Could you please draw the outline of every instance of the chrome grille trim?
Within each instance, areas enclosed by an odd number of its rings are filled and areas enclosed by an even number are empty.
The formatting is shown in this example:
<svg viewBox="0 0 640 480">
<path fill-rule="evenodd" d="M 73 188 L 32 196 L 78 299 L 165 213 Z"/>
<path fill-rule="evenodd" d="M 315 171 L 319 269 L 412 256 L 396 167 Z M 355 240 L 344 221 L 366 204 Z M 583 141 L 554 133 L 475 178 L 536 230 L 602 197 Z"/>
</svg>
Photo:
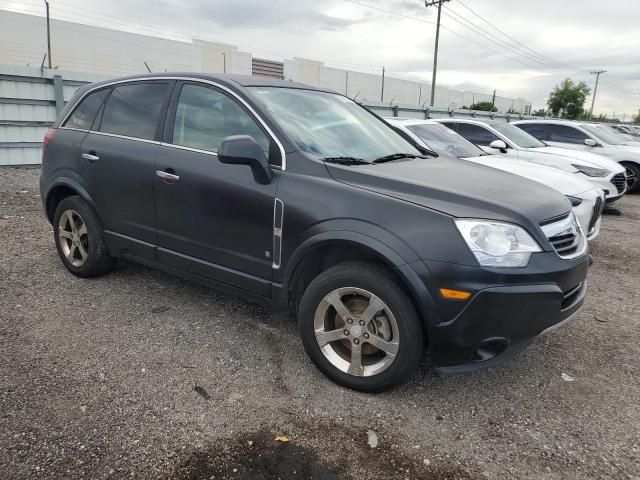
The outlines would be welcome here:
<svg viewBox="0 0 640 480">
<path fill-rule="evenodd" d="M 572 211 L 569 215 L 556 221 L 549 223 L 543 222 L 541 229 L 560 258 L 571 259 L 576 258 L 584 254 L 587 249 L 587 240 L 579 225 L 573 212 Z"/>
<path fill-rule="evenodd" d="M 592 213 L 592 216 L 588 228 L 588 235 L 590 235 L 594 232 L 596 228 L 597 222 L 601 216 L 604 208 L 604 203 L 600 195 L 596 200 Z"/>
<path fill-rule="evenodd" d="M 625 173 L 618 173 L 612 177 L 611 182 L 612 183 L 616 186 L 618 193 L 623 193 L 625 190 L 627 186 L 627 181 Z"/>
</svg>

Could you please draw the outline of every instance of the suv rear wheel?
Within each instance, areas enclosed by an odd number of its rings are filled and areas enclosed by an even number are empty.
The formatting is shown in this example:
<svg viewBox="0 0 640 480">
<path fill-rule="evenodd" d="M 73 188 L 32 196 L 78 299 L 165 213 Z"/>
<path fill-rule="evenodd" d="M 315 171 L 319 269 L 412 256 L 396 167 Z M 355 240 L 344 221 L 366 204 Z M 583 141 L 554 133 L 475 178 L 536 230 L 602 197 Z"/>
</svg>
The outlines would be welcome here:
<svg viewBox="0 0 640 480">
<path fill-rule="evenodd" d="M 87 277 L 96 276 L 107 272 L 113 268 L 114 260 L 107 251 L 102 229 L 96 215 L 86 201 L 79 196 L 71 196 L 63 199 L 58 205 L 55 212 L 53 224 L 54 230 L 54 239 L 58 253 L 65 267 L 72 273 L 80 277 Z"/>
<path fill-rule="evenodd" d="M 299 315 L 300 333 L 305 350 L 311 359 L 322 372 L 338 384 L 354 389 L 369 392 L 377 392 L 390 389 L 405 381 L 416 369 L 423 355 L 424 337 L 421 322 L 411 300 L 383 268 L 368 263 L 350 262 L 335 266 L 321 273 L 307 288 L 301 300 Z"/>
</svg>

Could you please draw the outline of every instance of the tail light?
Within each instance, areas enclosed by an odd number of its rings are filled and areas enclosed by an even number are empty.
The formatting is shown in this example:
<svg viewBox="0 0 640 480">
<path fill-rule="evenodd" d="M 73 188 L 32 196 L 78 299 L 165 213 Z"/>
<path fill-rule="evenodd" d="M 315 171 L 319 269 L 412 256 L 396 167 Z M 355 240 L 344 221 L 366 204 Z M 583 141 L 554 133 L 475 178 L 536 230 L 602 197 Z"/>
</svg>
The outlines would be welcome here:
<svg viewBox="0 0 640 480">
<path fill-rule="evenodd" d="M 47 131 L 47 132 L 43 140 L 43 154 L 46 150 L 49 143 L 53 138 L 56 131 L 56 128 L 52 128 Z"/>
</svg>

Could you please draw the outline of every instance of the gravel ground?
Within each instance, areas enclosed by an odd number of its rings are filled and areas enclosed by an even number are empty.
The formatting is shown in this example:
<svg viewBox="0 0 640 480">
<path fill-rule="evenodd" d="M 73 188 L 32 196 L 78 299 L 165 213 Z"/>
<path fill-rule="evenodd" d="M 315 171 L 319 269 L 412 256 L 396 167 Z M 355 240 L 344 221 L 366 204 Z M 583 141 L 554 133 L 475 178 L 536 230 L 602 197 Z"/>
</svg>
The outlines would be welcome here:
<svg viewBox="0 0 640 480">
<path fill-rule="evenodd" d="M 640 306 L 640 196 L 626 196 L 620 205 L 621 216 L 605 216 L 601 236 L 591 244 L 594 259 L 587 302 L 575 322 L 534 342 L 529 349 L 503 367 L 470 375 L 438 377 L 423 367 L 409 384 L 386 394 L 367 395 L 340 388 L 323 377 L 307 359 L 288 316 L 133 264 L 121 262 L 113 274 L 85 281 L 68 274 L 55 253 L 51 230 L 41 211 L 36 169 L 0 169 L 0 474 L 1 478 L 217 478 L 248 479 L 274 478 L 355 479 L 382 478 L 550 478 L 640 478 L 640 336 L 638 313 Z M 376 433 L 379 445 L 374 450 L 368 444 L 368 430 Z M 274 441 L 277 435 L 285 435 L 290 442 Z"/>
</svg>

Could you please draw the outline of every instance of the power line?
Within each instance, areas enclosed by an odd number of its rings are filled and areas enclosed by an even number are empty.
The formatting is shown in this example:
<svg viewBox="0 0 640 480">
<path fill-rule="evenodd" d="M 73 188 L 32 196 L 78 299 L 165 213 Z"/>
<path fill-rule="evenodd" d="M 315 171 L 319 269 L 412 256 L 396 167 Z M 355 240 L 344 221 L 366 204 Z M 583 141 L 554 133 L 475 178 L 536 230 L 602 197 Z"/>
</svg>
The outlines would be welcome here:
<svg viewBox="0 0 640 480">
<path fill-rule="evenodd" d="M 542 54 L 524 44 L 497 27 L 492 23 L 481 16 L 476 12 L 461 1 L 457 2 L 464 8 L 470 12 L 492 28 L 516 44 L 530 52 L 541 59 L 546 60 L 569 69 L 573 68 L 574 69 L 578 70 L 578 68 L 556 60 L 548 56 Z"/>
<path fill-rule="evenodd" d="M 551 62 L 538 59 L 533 55 L 516 46 L 511 45 L 510 43 L 485 30 L 485 31 L 479 26 L 453 10 L 447 7 L 446 9 L 445 15 L 457 23 L 470 30 L 474 33 L 486 39 L 494 44 L 531 62 L 534 62 L 553 69 L 565 69 L 565 67 L 559 65 Z M 573 69 L 571 66 L 569 69 Z"/>
</svg>

